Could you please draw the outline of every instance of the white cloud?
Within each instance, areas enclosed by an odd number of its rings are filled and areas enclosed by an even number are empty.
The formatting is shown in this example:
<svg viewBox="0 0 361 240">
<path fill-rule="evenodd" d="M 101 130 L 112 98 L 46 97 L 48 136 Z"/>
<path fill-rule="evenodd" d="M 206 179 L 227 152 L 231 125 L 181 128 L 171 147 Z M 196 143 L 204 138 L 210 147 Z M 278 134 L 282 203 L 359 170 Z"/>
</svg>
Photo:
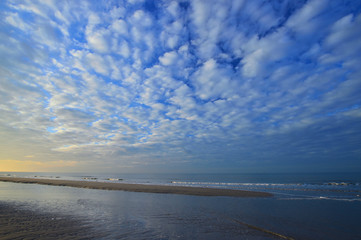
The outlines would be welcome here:
<svg viewBox="0 0 361 240">
<path fill-rule="evenodd" d="M 177 18 L 179 14 L 180 11 L 179 6 L 177 1 L 173 1 L 168 5 L 167 10 L 174 18 Z"/>
<path fill-rule="evenodd" d="M 55 10 L 55 17 L 61 21 L 66 25 L 68 26 L 70 23 L 70 21 L 65 17 L 61 11 L 57 10 Z"/>
<path fill-rule="evenodd" d="M 95 30 L 94 32 L 87 34 L 87 40 L 89 45 L 91 49 L 101 53 L 107 53 L 109 50 L 109 45 L 108 40 L 107 40 L 109 35 L 107 31 L 103 29 L 104 30 Z"/>
<path fill-rule="evenodd" d="M 145 12 L 142 10 L 136 10 L 132 16 L 131 15 L 131 20 L 134 25 L 142 27 L 150 27 L 152 25 L 153 21 L 150 15 Z"/>
<path fill-rule="evenodd" d="M 88 62 L 92 69 L 98 73 L 105 75 L 109 75 L 110 69 L 109 70 L 109 65 L 105 59 L 101 55 L 89 53 L 86 56 Z"/>
<path fill-rule="evenodd" d="M 137 4 L 142 3 L 145 1 L 143 0 L 128 0 L 127 2 L 131 4 Z"/>
<path fill-rule="evenodd" d="M 124 17 L 126 13 L 126 9 L 125 8 L 121 6 L 116 6 L 118 7 L 114 7 L 110 10 L 110 14 L 113 19 L 125 18 Z"/>
<path fill-rule="evenodd" d="M 10 13 L 9 15 L 5 17 L 5 21 L 13 26 L 22 30 L 22 31 L 26 31 L 30 28 L 29 27 L 19 16 L 18 13 Z"/>
<path fill-rule="evenodd" d="M 332 49 L 332 50 L 337 56 L 339 61 L 348 61 L 350 57 L 355 57 L 359 59 L 358 54 L 361 50 L 361 45 L 359 40 L 361 36 L 361 32 L 357 31 L 359 26 L 361 23 L 361 13 L 357 16 L 352 16 L 354 15 L 350 14 L 340 19 L 332 26 L 330 35 L 327 37 L 326 42 L 327 46 Z"/>
<path fill-rule="evenodd" d="M 31 2 L 26 2 L 24 3 L 11 5 L 15 9 L 33 13 L 44 18 L 47 18 L 47 9 L 44 9 L 44 5 L 36 4 L 35 4 Z"/>
<path fill-rule="evenodd" d="M 232 70 L 223 67 L 216 63 L 215 59 L 210 59 L 202 65 L 202 67 L 192 75 L 192 82 L 195 86 L 197 96 L 204 100 L 215 100 L 218 98 L 228 98 L 232 97 L 234 91 L 236 86 L 232 79 L 233 75 Z"/>
<path fill-rule="evenodd" d="M 92 13 L 89 14 L 88 21 L 88 26 L 87 24 L 88 31 L 90 31 L 97 25 L 101 23 L 101 19 L 100 18 L 97 14 L 92 12 Z"/>
<path fill-rule="evenodd" d="M 295 44 L 288 37 L 286 29 L 282 28 L 279 31 L 269 35 L 267 37 L 259 39 L 255 36 L 246 43 L 244 48 L 246 53 L 242 61 L 244 65 L 242 70 L 245 77 L 265 76 L 267 73 L 268 75 L 269 68 L 274 62 L 280 60 L 287 55 L 291 55 L 296 50 L 291 48 L 292 44 Z"/>
<path fill-rule="evenodd" d="M 128 29 L 127 25 L 125 21 L 121 19 L 118 19 L 114 21 L 111 26 L 112 30 L 116 32 L 116 33 L 122 35 L 126 35 L 124 36 L 128 35 Z"/>
<path fill-rule="evenodd" d="M 220 39 L 221 33 L 226 26 L 224 25 L 227 23 L 226 18 L 228 14 L 228 7 L 220 2 L 216 1 L 211 3 L 211 4 L 207 1 L 195 1 L 192 5 L 192 10 L 191 19 L 193 20 L 194 28 L 193 30 L 196 36 L 193 42 L 198 48 L 198 56 L 204 59 L 208 59 L 213 57 L 220 52 L 217 43 Z"/>
<path fill-rule="evenodd" d="M 71 122 L 83 122 L 87 120 L 89 121 L 93 119 L 94 119 L 94 117 L 93 115 L 78 109 L 63 108 L 56 110 L 56 114 L 60 120 L 61 121 L 63 120 Z"/>
<path fill-rule="evenodd" d="M 164 65 L 166 66 L 173 65 L 177 59 L 178 56 L 176 52 L 172 51 L 173 52 L 166 52 L 163 56 L 159 57 L 159 61 Z"/>
<path fill-rule="evenodd" d="M 286 25 L 300 34 L 304 34 L 305 35 L 310 34 L 314 32 L 318 26 L 317 17 L 326 7 L 328 3 L 326 0 L 313 0 L 311 1 L 306 3 L 302 8 L 289 18 Z"/>
<path fill-rule="evenodd" d="M 121 42 L 119 48 L 118 53 L 125 58 L 129 58 L 131 53 L 130 50 L 130 48 L 127 42 L 126 41 L 122 41 L 124 42 Z"/>
</svg>

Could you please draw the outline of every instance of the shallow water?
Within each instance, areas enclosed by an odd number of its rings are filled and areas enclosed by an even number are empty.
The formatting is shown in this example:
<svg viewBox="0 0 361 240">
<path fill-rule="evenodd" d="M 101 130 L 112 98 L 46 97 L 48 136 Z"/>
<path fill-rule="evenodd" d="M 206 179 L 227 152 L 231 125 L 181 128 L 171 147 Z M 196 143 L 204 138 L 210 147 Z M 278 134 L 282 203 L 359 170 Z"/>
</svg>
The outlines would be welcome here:
<svg viewBox="0 0 361 240">
<path fill-rule="evenodd" d="M 14 204 L 20 208 L 37 212 L 53 214 L 71 215 L 85 219 L 106 239 L 218 239 L 222 238 L 231 239 L 237 239 L 241 236 L 251 239 L 273 239 L 273 237 L 261 232 L 250 229 L 235 222 L 223 216 L 223 210 L 211 209 L 210 205 L 219 203 L 223 198 L 210 198 L 167 194 L 132 193 L 128 192 L 71 188 L 69 187 L 47 186 L 32 184 L 0 183 L 0 200 L 4 202 Z M 212 203 L 207 200 L 217 201 Z"/>
<path fill-rule="evenodd" d="M 67 214 L 84 218 L 90 223 L 92 227 L 103 234 L 105 239 L 119 238 L 124 239 L 262 239 L 280 239 L 272 235 L 247 227 L 239 222 L 252 225 L 298 239 L 361 239 L 361 232 L 359 225 L 361 218 L 361 201 L 337 201 L 324 198 L 315 197 L 315 192 L 311 191 L 311 198 L 303 194 L 298 198 L 294 196 L 294 191 L 292 196 L 279 194 L 272 198 L 204 197 L 167 194 L 136 193 L 130 192 L 84 189 L 77 188 L 0 182 L 0 200 L 9 203 L 38 212 Z"/>
</svg>

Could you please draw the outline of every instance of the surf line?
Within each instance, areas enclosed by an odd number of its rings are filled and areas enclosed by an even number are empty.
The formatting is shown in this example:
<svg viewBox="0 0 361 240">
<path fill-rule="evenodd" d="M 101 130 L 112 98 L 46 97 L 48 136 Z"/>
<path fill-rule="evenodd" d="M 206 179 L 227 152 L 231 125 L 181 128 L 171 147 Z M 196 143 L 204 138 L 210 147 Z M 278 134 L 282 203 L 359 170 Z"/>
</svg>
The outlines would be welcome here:
<svg viewBox="0 0 361 240">
<path fill-rule="evenodd" d="M 283 239 L 290 240 L 295 240 L 294 238 L 286 236 L 283 235 L 275 232 L 273 232 L 269 230 L 265 229 L 252 225 L 245 223 L 233 218 L 229 218 L 233 221 L 237 223 L 248 227 L 249 228 L 253 229 L 269 234 Z"/>
</svg>

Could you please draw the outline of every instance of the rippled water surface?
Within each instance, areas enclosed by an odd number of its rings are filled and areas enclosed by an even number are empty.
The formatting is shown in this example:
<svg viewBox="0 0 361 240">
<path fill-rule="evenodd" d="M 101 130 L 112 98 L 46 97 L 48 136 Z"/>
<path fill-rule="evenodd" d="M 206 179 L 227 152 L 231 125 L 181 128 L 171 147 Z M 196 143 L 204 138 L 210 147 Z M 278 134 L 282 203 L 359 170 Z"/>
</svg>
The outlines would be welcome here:
<svg viewBox="0 0 361 240">
<path fill-rule="evenodd" d="M 163 184 L 231 188 L 267 191 L 275 193 L 274 197 L 268 198 L 203 197 L 167 194 L 134 193 L 130 192 L 100 190 L 82 189 L 68 187 L 48 186 L 33 184 L 21 184 L 0 182 L 0 201 L 13 204 L 39 212 L 68 214 L 84 218 L 98 231 L 104 233 L 104 239 L 224 239 L 281 239 L 273 235 L 251 227 L 253 226 L 298 239 L 361 239 L 361 230 L 359 226 L 361 219 L 361 205 L 357 175 L 353 176 L 333 178 L 328 176 L 309 178 L 288 179 L 280 177 L 255 176 L 253 179 L 249 176 L 243 178 L 232 176 L 214 177 L 203 175 L 163 176 L 118 175 L 114 174 L 110 176 L 90 175 L 92 181 L 119 181 L 152 184 Z M 59 178 L 71 178 L 81 180 L 84 175 L 67 176 L 59 174 Z M 116 178 L 119 180 L 104 180 L 107 178 Z"/>
</svg>

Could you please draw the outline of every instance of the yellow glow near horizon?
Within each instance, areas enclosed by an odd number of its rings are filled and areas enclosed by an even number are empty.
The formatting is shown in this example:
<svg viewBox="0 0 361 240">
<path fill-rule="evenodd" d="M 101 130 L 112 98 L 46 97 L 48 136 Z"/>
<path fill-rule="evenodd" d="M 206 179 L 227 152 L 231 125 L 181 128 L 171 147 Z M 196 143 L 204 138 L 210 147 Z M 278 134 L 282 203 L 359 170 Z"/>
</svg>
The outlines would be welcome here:
<svg viewBox="0 0 361 240">
<path fill-rule="evenodd" d="M 72 167 L 73 167 L 78 164 L 77 163 L 76 161 L 53 161 L 45 162 L 30 160 L 26 160 L 22 161 L 18 160 L 11 160 L 8 159 L 4 160 L 0 160 L 0 172 L 32 172 L 51 171 L 55 171 L 61 169 Z"/>
</svg>

